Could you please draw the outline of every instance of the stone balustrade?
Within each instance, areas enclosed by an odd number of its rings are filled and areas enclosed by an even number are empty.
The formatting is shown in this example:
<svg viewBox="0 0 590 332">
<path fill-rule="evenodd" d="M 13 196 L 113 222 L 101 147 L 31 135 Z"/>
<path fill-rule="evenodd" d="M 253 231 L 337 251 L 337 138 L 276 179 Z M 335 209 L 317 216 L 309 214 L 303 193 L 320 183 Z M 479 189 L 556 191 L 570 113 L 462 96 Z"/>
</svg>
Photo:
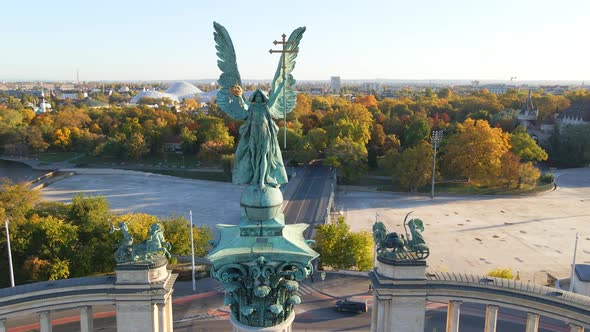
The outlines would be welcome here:
<svg viewBox="0 0 590 332">
<path fill-rule="evenodd" d="M 172 331 L 172 288 L 177 275 L 170 273 L 164 264 L 160 266 L 147 266 L 143 269 L 134 268 L 120 269 L 116 270 L 117 276 L 86 277 L 42 282 L 17 286 L 12 288 L 0 289 L 0 332 L 8 332 L 7 321 L 13 317 L 25 315 L 39 315 L 40 332 L 52 332 L 51 312 L 66 310 L 79 309 L 80 313 L 80 331 L 85 332 L 93 331 L 93 306 L 104 305 L 116 305 L 117 327 L 118 332 L 144 331 L 167 332 Z"/>
<path fill-rule="evenodd" d="M 424 329 L 425 305 L 426 301 L 441 302 L 448 302 L 446 328 L 447 332 L 460 332 L 459 319 L 462 302 L 486 304 L 485 323 L 485 332 L 495 332 L 499 307 L 509 308 L 527 312 L 526 332 L 538 332 L 540 316 L 550 317 L 565 322 L 572 332 L 581 332 L 590 327 L 590 297 L 536 284 L 505 279 L 465 274 L 447 273 L 424 274 L 425 266 L 424 261 L 413 264 L 403 264 L 378 261 L 375 270 L 370 275 L 374 291 L 374 299 L 373 318 L 371 331 L 420 331 Z"/>
</svg>

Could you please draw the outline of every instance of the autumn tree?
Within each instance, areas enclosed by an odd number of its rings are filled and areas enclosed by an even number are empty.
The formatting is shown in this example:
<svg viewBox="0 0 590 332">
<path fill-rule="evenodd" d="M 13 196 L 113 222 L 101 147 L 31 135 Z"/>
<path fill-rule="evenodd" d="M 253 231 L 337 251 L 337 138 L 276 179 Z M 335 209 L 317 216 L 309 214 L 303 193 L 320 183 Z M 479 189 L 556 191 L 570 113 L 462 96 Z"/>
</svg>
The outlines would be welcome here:
<svg viewBox="0 0 590 332">
<path fill-rule="evenodd" d="M 107 233 L 110 228 L 109 219 L 113 218 L 113 214 L 110 211 L 109 205 L 104 197 L 95 197 L 79 194 L 72 197 L 72 203 L 68 205 L 67 217 L 63 218 L 70 223 L 78 227 L 76 247 L 70 259 L 74 266 L 71 272 L 73 277 L 78 277 L 85 276 L 94 272 L 102 272 L 109 271 L 114 267 L 113 256 L 114 239 Z M 55 213 L 51 210 L 50 214 Z"/>
<path fill-rule="evenodd" d="M 359 104 L 349 104 L 342 105 L 339 109 L 328 112 L 324 118 L 324 128 L 327 132 L 329 141 L 332 141 L 337 138 L 346 138 L 364 145 L 367 144 L 371 136 L 371 129 L 373 121 L 373 117 L 366 107 Z"/>
<path fill-rule="evenodd" d="M 315 128 L 313 129 L 308 131 L 306 135 L 305 136 L 307 142 L 318 152 L 323 151 L 327 146 L 328 142 L 328 138 L 327 133 L 324 129 L 320 128 Z"/>
<path fill-rule="evenodd" d="M 502 156 L 510 149 L 509 136 L 502 132 L 501 128 L 490 128 L 488 121 L 468 119 L 464 123 L 457 124 L 457 132 L 446 139 L 441 151 L 444 156 L 442 160 L 443 167 L 448 175 L 463 177 L 467 178 L 469 182 L 475 185 L 490 185 L 495 183 L 499 176 L 502 163 L 501 160 Z"/>
<path fill-rule="evenodd" d="M 347 137 L 343 138 L 337 137 L 326 151 L 326 157 L 323 164 L 337 169 L 340 177 L 345 181 L 355 182 L 366 172 L 367 166 L 367 150 L 364 144 L 359 143 Z"/>
<path fill-rule="evenodd" d="M 368 108 L 377 108 L 378 104 L 378 103 L 374 96 L 372 95 L 366 95 L 364 96 L 358 97 L 353 101 L 356 103 L 358 103 Z"/>
<path fill-rule="evenodd" d="M 432 169 L 431 164 L 433 156 L 433 150 L 429 143 L 422 141 L 422 142 L 412 147 L 406 149 L 400 154 L 394 167 L 394 173 L 395 177 L 399 183 L 401 189 L 407 190 L 413 192 L 417 191 L 417 189 L 427 184 L 431 178 L 432 174 Z"/>
<path fill-rule="evenodd" d="M 229 132 L 222 119 L 210 116 L 202 117 L 203 118 L 198 119 L 199 126 L 200 126 L 197 134 L 198 140 L 201 144 L 208 142 L 215 142 L 223 146 L 233 147 L 234 141 L 233 137 L 229 135 Z"/>
<path fill-rule="evenodd" d="M 345 221 L 344 217 L 340 217 L 335 224 L 323 224 L 316 227 L 315 244 L 314 249 L 320 253 L 321 266 L 325 267 L 329 266 L 336 269 L 349 269 L 353 268 L 363 271 L 370 270 L 373 266 L 373 238 L 371 234 L 367 232 L 362 232 L 356 233 L 350 232 L 350 228 Z"/>
<path fill-rule="evenodd" d="M 130 136 L 127 142 L 127 150 L 129 155 L 132 159 L 137 160 L 141 158 L 141 157 L 149 152 L 149 147 L 144 137 L 144 135 L 139 132 L 133 132 Z"/>
<path fill-rule="evenodd" d="M 23 265 L 23 272 L 31 277 L 35 281 L 63 279 L 69 277 L 74 266 L 75 262 L 69 259 L 73 255 L 78 241 L 77 236 L 77 226 L 71 224 L 61 219 L 52 216 L 44 217 L 39 217 L 34 214 L 25 224 L 21 225 L 20 230 L 18 234 L 22 236 L 26 234 L 28 240 L 27 252 L 31 254 L 25 261 Z M 21 254 L 20 246 L 16 246 L 15 250 L 17 255 Z"/>
<path fill-rule="evenodd" d="M 530 162 L 526 162 L 519 165 L 518 175 L 519 175 L 518 187 L 524 189 L 529 189 L 535 187 L 541 175 L 540 171 Z"/>
<path fill-rule="evenodd" d="M 404 133 L 403 147 L 411 147 L 416 145 L 420 143 L 424 140 L 427 140 L 430 134 L 430 128 L 428 123 L 424 118 L 414 117 L 409 124 L 407 128 Z"/>
<path fill-rule="evenodd" d="M 371 137 L 370 144 L 378 147 L 382 147 L 385 143 L 386 137 L 383 127 L 381 124 L 375 124 L 372 129 L 371 133 Z"/>
<path fill-rule="evenodd" d="M 518 127 L 516 131 L 510 135 L 511 151 L 520 157 L 521 161 L 544 161 L 548 159 L 548 155 L 526 131 L 523 127 Z"/>
<path fill-rule="evenodd" d="M 70 147 L 71 143 L 71 130 L 68 128 L 58 128 L 53 134 L 53 141 L 52 145 L 64 151 L 65 151 Z"/>
<path fill-rule="evenodd" d="M 180 139 L 181 143 L 181 147 L 184 153 L 194 153 L 198 149 L 197 138 L 195 131 L 191 131 L 188 127 L 184 127 L 181 132 Z"/>
<path fill-rule="evenodd" d="M 7 220 L 11 223 L 21 223 L 25 221 L 27 213 L 39 202 L 40 195 L 39 191 L 30 190 L 26 183 L 15 184 L 8 180 L 4 179 L 0 182 L 0 220 Z"/>
</svg>

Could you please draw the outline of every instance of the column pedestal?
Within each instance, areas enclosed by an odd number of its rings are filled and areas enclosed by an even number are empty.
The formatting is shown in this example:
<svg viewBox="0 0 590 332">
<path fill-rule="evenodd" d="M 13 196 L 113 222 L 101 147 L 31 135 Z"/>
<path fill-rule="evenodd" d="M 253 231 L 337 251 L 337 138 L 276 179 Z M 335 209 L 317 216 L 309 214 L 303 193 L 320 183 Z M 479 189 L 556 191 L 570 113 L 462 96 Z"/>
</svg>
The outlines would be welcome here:
<svg viewBox="0 0 590 332">
<path fill-rule="evenodd" d="M 117 279 L 115 286 L 115 290 L 121 290 L 120 295 L 115 296 L 117 328 L 117 332 L 142 332 L 146 331 L 163 332 L 172 332 L 172 320 L 168 321 L 167 317 L 172 315 L 172 308 L 167 309 L 165 303 L 171 303 L 172 291 L 172 286 L 176 278 L 167 268 L 167 261 L 163 259 L 152 263 L 135 263 L 119 264 L 115 270 Z"/>
<path fill-rule="evenodd" d="M 371 279 L 374 295 L 371 330 L 373 332 L 391 332 L 424 331 L 425 317 L 426 291 L 417 287 L 404 287 L 404 285 L 425 285 L 426 280 L 425 275 L 426 261 L 391 261 L 378 256 L 374 271 L 369 274 Z"/>
<path fill-rule="evenodd" d="M 245 325 L 236 320 L 231 314 L 230 316 L 230 320 L 233 326 L 232 332 L 292 332 L 292 323 L 295 317 L 295 313 L 291 311 L 291 314 L 280 324 L 269 327 L 253 327 Z"/>
</svg>

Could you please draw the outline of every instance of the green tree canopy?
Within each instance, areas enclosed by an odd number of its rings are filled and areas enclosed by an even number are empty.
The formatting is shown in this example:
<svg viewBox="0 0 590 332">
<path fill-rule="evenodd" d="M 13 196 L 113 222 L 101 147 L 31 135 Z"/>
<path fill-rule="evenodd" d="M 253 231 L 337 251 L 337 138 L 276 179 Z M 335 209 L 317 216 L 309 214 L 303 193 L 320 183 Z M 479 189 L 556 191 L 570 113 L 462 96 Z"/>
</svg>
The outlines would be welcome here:
<svg viewBox="0 0 590 332">
<path fill-rule="evenodd" d="M 548 156 L 546 152 L 539 146 L 537 144 L 535 140 L 520 126 L 514 133 L 510 134 L 511 151 L 520 157 L 521 160 L 526 161 L 543 161 L 547 160 Z"/>
<path fill-rule="evenodd" d="M 344 180 L 353 182 L 358 180 L 366 171 L 367 167 L 367 150 L 364 144 L 358 143 L 350 138 L 349 137 L 343 138 L 337 137 L 327 150 L 324 164 L 328 166 L 334 167 L 338 170 L 339 174 Z"/>
<path fill-rule="evenodd" d="M 395 167 L 394 173 L 402 189 L 414 192 L 419 188 L 427 184 L 431 178 L 432 174 L 432 166 L 433 150 L 429 143 L 422 141 L 421 143 L 407 149 L 406 149 L 400 154 Z"/>
<path fill-rule="evenodd" d="M 344 217 L 340 217 L 335 224 L 323 224 L 316 227 L 315 245 L 314 249 L 320 253 L 321 266 L 330 266 L 336 269 L 348 269 L 355 268 L 362 271 L 370 270 L 373 266 L 373 238 L 371 234 L 367 232 L 362 232 L 356 233 L 350 232 L 350 228 L 345 222 Z"/>
<path fill-rule="evenodd" d="M 403 145 L 405 148 L 414 146 L 420 143 L 424 140 L 427 140 L 430 134 L 430 127 L 428 123 L 425 119 L 414 116 L 410 123 L 408 127 L 404 133 L 404 138 Z"/>
<path fill-rule="evenodd" d="M 324 118 L 324 127 L 327 132 L 329 142 L 337 138 L 349 138 L 350 140 L 364 144 L 367 144 L 371 137 L 371 130 L 373 119 L 371 114 L 366 107 L 356 103 L 352 104 L 348 103 L 335 110 L 328 112 Z"/>
</svg>

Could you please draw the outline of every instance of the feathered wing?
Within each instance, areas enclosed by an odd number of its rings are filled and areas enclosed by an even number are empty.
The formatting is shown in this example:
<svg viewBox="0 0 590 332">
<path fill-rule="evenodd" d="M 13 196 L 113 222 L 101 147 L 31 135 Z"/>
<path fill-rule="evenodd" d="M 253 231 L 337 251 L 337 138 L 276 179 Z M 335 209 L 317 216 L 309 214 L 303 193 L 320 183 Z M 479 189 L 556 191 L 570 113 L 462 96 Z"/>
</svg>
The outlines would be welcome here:
<svg viewBox="0 0 590 332">
<path fill-rule="evenodd" d="M 282 118 L 284 114 L 289 112 L 295 107 L 296 101 L 296 91 L 293 89 L 296 82 L 291 73 L 295 67 L 297 52 L 285 53 L 285 79 L 283 79 L 283 74 L 282 70 L 283 62 L 283 57 L 281 56 L 273 81 L 268 105 L 269 105 L 271 115 L 275 118 Z M 287 41 L 288 43 L 286 47 L 286 51 L 298 51 L 299 44 L 306 29 L 305 27 L 300 27 L 292 32 Z M 283 88 L 284 90 L 284 96 L 286 100 L 286 110 L 283 98 Z"/>
<path fill-rule="evenodd" d="M 217 103 L 221 109 L 223 111 L 232 117 L 238 119 L 245 119 L 247 116 L 247 104 L 243 97 L 237 97 L 231 94 L 229 89 L 236 85 L 241 86 L 242 84 L 239 72 L 237 67 L 236 56 L 232 41 L 226 29 L 221 25 L 214 21 L 214 39 L 216 43 L 216 47 L 218 59 L 217 64 L 222 73 L 219 78 L 218 83 L 221 87 L 217 94 Z"/>
</svg>

